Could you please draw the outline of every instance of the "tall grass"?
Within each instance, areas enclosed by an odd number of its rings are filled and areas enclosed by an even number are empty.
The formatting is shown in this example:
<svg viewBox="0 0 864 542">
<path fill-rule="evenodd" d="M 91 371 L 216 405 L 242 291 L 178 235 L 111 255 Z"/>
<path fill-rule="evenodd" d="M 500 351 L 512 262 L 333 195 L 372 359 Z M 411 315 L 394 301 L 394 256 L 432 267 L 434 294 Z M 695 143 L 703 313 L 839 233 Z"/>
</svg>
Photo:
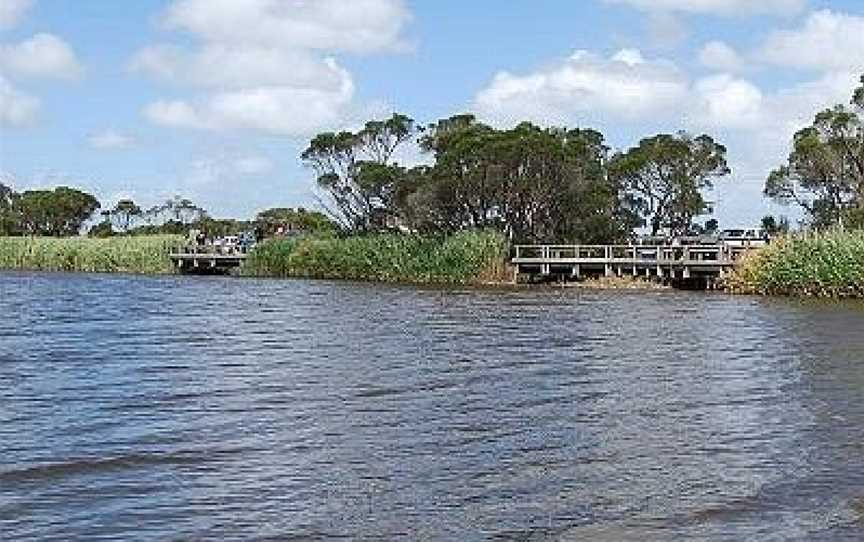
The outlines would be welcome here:
<svg viewBox="0 0 864 542">
<path fill-rule="evenodd" d="M 447 238 L 428 237 L 416 235 L 386 234 L 344 238 L 326 237 L 309 237 L 297 239 L 271 240 L 260 245 L 252 252 L 244 267 L 244 274 L 255 276 L 320 278 L 438 284 L 458 284 L 492 282 L 506 280 L 506 240 L 497 232 L 460 232 Z"/>
<path fill-rule="evenodd" d="M 864 231 L 833 231 L 792 235 L 777 240 L 767 247 L 748 255 L 727 281 L 727 286 L 732 292 L 762 294 L 831 297 L 864 297 Z"/>
<path fill-rule="evenodd" d="M 173 270 L 169 256 L 170 249 L 183 244 L 183 236 L 167 235 L 150 236 L 116 237 L 100 239 L 79 237 L 72 238 L 22 237 L 0 237 L 0 269 L 52 271 L 104 272 L 152 274 L 169 273 Z"/>
</svg>

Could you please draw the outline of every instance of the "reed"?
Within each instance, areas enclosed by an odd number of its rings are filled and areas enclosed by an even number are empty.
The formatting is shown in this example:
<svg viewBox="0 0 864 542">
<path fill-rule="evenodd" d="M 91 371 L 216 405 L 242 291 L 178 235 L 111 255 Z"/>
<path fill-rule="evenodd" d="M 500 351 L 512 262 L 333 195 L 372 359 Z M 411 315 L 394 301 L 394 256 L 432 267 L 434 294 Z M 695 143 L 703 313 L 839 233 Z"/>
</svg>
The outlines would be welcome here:
<svg viewBox="0 0 864 542">
<path fill-rule="evenodd" d="M 747 255 L 727 281 L 727 288 L 732 292 L 754 294 L 829 297 L 864 297 L 864 230 L 850 231 L 833 230 L 824 232 L 811 232 L 787 236 L 774 241 L 767 247 Z"/>
<path fill-rule="evenodd" d="M 172 235 L 154 235 L 150 236 L 128 236 L 105 238 L 0 237 L 0 269 L 19 270 L 89 272 L 152 274 L 172 273 L 172 267 L 169 255 L 171 249 L 183 244 L 183 237 Z"/>
<path fill-rule="evenodd" d="M 255 248 L 244 266 L 244 274 L 254 276 L 319 278 L 431 284 L 458 284 L 500 282 L 509 278 L 506 267 L 506 241 L 499 233 L 485 231 L 460 232 L 448 237 L 430 237 L 417 235 L 383 234 L 343 238 L 329 237 L 307 237 L 298 239 L 270 240 Z"/>
</svg>

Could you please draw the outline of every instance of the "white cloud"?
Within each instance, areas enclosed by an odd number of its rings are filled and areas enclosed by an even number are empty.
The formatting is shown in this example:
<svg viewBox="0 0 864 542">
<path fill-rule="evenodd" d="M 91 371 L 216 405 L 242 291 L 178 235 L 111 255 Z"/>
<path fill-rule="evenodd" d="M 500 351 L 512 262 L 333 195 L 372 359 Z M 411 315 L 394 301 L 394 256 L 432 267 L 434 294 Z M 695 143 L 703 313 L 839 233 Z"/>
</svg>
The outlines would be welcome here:
<svg viewBox="0 0 864 542">
<path fill-rule="evenodd" d="M 782 66 L 806 68 L 821 70 L 861 70 L 864 66 L 864 17 L 855 16 L 826 10 L 811 13 L 801 29 L 776 31 L 769 35 L 760 49 L 758 56 L 764 61 Z"/>
<path fill-rule="evenodd" d="M 733 16 L 758 14 L 787 16 L 801 12 L 806 5 L 806 0 L 605 0 L 606 3 L 615 4 L 625 4 L 635 8 L 647 11 L 672 12 L 712 15 Z"/>
<path fill-rule="evenodd" d="M 33 4 L 33 0 L 3 0 L 0 4 L 0 30 L 14 27 Z"/>
<path fill-rule="evenodd" d="M 135 144 L 135 139 L 131 136 L 118 132 L 112 129 L 108 129 L 103 131 L 89 135 L 87 141 L 92 148 L 102 150 L 108 150 L 129 148 Z"/>
<path fill-rule="evenodd" d="M 33 123 L 38 115 L 40 108 L 40 102 L 37 98 L 23 94 L 18 91 L 4 78 L 0 74 L 0 125 L 15 126 L 25 126 Z"/>
<path fill-rule="evenodd" d="M 80 76 L 83 70 L 74 52 L 68 44 L 61 39 L 51 34 L 40 33 L 25 41 L 12 45 L 0 46 L 0 67 L 7 71 L 21 76 L 69 79 L 74 79 Z"/>
<path fill-rule="evenodd" d="M 354 94 L 354 87 L 349 75 L 344 70 L 342 84 L 337 89 L 303 88 L 280 86 L 261 86 L 214 93 L 194 104 L 183 101 L 162 101 L 151 104 L 145 108 L 145 116 L 156 124 L 167 126 L 230 131 L 236 129 L 242 129 L 280 135 L 297 136 L 308 134 L 322 127 L 339 123 Z"/>
<path fill-rule="evenodd" d="M 280 85 L 298 87 L 339 88 L 343 73 L 334 60 L 320 58 L 306 51 L 232 46 L 221 44 L 207 44 L 193 53 L 179 47 L 167 45 L 157 45 L 144 48 L 133 57 L 130 67 L 134 72 L 145 73 L 166 81 L 216 89 L 243 88 L 253 84 L 260 86 L 269 85 Z"/>
<path fill-rule="evenodd" d="M 734 127 L 741 128 L 756 127 L 763 119 L 763 95 L 758 87 L 746 80 L 734 78 L 729 75 L 723 74 L 705 78 L 697 82 L 694 87 L 695 101 L 693 107 L 696 122 L 708 127 Z"/>
<path fill-rule="evenodd" d="M 169 9 L 164 18 L 166 26 L 191 32 L 210 42 L 269 48 L 367 53 L 404 47 L 401 37 L 402 30 L 411 17 L 401 0 L 314 0 L 248 0 L 241 2 L 234 0 L 178 0 Z"/>
<path fill-rule="evenodd" d="M 674 64 L 662 60 L 646 61 L 637 50 L 623 50 L 608 59 L 583 51 L 578 51 L 570 57 L 538 71 L 525 75 L 515 75 L 508 72 L 499 72 L 488 86 L 475 97 L 475 107 L 482 116 L 500 120 L 530 119 L 542 122 L 564 122 L 595 113 L 616 118 L 633 119 L 653 115 L 676 106 L 687 97 L 688 87 L 686 78 Z"/>
<path fill-rule="evenodd" d="M 745 65 L 744 61 L 735 49 L 724 42 L 720 41 L 711 41 L 702 48 L 699 54 L 700 63 L 705 67 L 723 72 L 736 72 L 742 70 Z"/>
<path fill-rule="evenodd" d="M 145 108 L 145 117 L 160 125 L 220 130 L 242 129 L 277 135 L 299 136 L 339 124 L 356 108 L 352 75 L 328 54 L 363 54 L 403 50 L 402 30 L 411 17 L 401 0 L 318 0 L 311 2 L 304 0 L 176 0 L 161 18 L 166 28 L 190 32 L 202 42 L 192 49 L 173 45 L 152 45 L 139 51 L 130 62 L 130 69 L 171 83 L 202 89 L 205 93 L 192 99 L 154 102 Z"/>
<path fill-rule="evenodd" d="M 195 109 L 186 102 L 178 100 L 172 101 L 159 101 L 152 103 L 145 107 L 144 112 L 145 117 L 155 124 L 173 127 L 196 128 L 206 128 L 207 126 L 201 119 Z"/>
</svg>

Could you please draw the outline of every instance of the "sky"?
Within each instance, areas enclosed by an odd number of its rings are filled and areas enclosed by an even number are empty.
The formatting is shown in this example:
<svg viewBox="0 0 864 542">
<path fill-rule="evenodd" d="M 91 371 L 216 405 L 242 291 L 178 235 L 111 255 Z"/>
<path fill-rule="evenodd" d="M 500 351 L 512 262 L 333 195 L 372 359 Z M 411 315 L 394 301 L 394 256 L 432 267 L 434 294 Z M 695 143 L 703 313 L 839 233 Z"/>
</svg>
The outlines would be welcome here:
<svg viewBox="0 0 864 542">
<path fill-rule="evenodd" d="M 795 215 L 792 210 L 771 206 L 761 195 L 765 177 L 786 160 L 792 135 L 825 107 L 848 102 L 864 69 L 864 2 L 853 0 L 256 0 L 0 0 L 0 177 L 17 189 L 75 185 L 96 194 L 105 205 L 130 196 L 144 207 L 177 195 L 188 197 L 219 217 L 247 218 L 270 206 L 316 206 L 315 176 L 298 158 L 312 136 L 323 131 L 357 128 L 366 120 L 404 112 L 424 125 L 454 114 L 472 112 L 485 122 L 504 128 L 526 119 L 544 125 L 601 129 L 613 151 L 624 150 L 659 132 L 709 133 L 726 146 L 732 174 L 716 183 L 714 216 L 726 227 L 754 224 L 767 213 Z M 410 147 L 399 157 L 406 166 L 425 159 Z"/>
</svg>

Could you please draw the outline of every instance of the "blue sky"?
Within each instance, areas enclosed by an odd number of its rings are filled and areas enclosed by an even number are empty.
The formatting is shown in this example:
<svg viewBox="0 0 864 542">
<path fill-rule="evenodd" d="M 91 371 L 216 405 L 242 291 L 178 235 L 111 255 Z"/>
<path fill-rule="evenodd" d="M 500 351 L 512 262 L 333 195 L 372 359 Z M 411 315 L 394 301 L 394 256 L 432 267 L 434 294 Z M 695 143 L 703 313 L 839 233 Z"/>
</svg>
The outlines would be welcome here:
<svg viewBox="0 0 864 542">
<path fill-rule="evenodd" d="M 194 199 L 219 216 L 248 217 L 267 206 L 315 205 L 313 176 L 297 159 L 304 145 L 316 132 L 357 126 L 362 120 L 400 110 L 424 123 L 467 110 L 500 127 L 525 119 L 544 124 L 593 127 L 604 131 L 612 148 L 624 149 L 659 131 L 709 132 L 728 146 L 733 174 L 718 185 L 716 215 L 725 225 L 753 223 L 768 212 L 789 212 L 769 206 L 760 196 L 765 175 L 784 160 L 790 136 L 823 107 L 847 101 L 864 67 L 864 6 L 852 0 L 626 0 L 466 1 L 434 0 L 0 0 L 0 173 L 18 189 L 69 183 L 93 191 L 106 203 L 128 196 L 147 206 L 177 193 Z M 407 163 L 419 159 L 411 148 L 402 157 Z"/>
</svg>

